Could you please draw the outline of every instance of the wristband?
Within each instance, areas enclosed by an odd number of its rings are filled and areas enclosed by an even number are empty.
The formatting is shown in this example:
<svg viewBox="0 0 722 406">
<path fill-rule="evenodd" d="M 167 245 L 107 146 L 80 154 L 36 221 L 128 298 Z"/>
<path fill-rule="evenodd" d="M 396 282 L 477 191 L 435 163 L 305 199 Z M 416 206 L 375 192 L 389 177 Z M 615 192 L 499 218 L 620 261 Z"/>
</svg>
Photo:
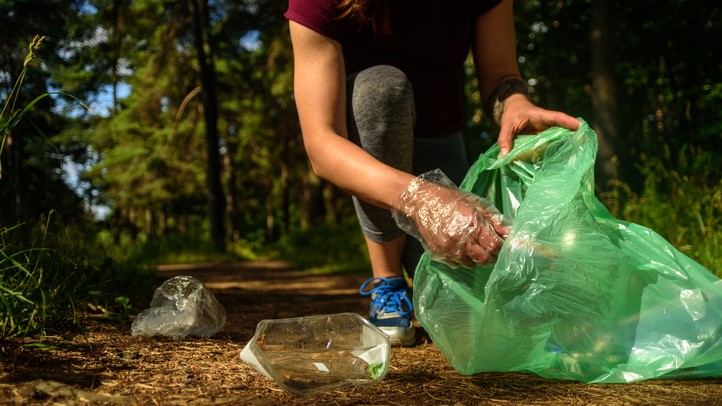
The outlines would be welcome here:
<svg viewBox="0 0 722 406">
<path fill-rule="evenodd" d="M 504 109 L 504 103 L 507 98 L 514 94 L 522 94 L 528 98 L 529 96 L 529 91 L 525 81 L 518 77 L 509 77 L 499 84 L 485 101 L 483 107 L 485 115 L 493 120 L 497 125 L 501 125 L 501 119 Z"/>
</svg>

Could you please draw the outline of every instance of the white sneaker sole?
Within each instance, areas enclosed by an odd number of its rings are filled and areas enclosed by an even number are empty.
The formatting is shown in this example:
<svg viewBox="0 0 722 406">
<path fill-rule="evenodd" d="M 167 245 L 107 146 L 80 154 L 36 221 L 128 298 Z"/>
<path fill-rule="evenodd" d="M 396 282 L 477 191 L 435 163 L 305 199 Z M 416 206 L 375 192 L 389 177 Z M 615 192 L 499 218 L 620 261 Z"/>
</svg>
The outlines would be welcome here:
<svg viewBox="0 0 722 406">
<path fill-rule="evenodd" d="M 413 346 L 415 343 L 415 327 L 408 328 L 388 327 L 379 327 L 379 329 L 387 335 L 392 346 L 404 346 L 402 347 Z"/>
</svg>

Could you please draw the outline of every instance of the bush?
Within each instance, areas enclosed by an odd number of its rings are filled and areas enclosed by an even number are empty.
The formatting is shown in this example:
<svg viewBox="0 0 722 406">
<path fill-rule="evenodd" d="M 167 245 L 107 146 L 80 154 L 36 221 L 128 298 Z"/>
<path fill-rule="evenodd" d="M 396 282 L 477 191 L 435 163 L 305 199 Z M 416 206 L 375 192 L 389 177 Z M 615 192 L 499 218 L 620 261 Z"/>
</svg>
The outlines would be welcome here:
<svg viewBox="0 0 722 406">
<path fill-rule="evenodd" d="M 9 228 L 0 228 L 0 305 L 2 321 L 0 328 L 0 338 L 62 332 L 79 328 L 78 312 L 90 303 L 106 306 L 120 296 L 129 293 L 148 295 L 145 291 L 154 287 L 152 271 L 138 266 L 119 265 L 104 255 L 99 255 L 95 249 L 72 242 L 56 213 L 51 212 L 46 221 L 33 224 L 25 223 Z"/>
<path fill-rule="evenodd" d="M 669 154 L 662 158 L 642 158 L 638 168 L 644 180 L 643 190 L 639 194 L 632 191 L 628 185 L 620 182 L 615 183 L 613 191 L 602 195 L 602 200 L 616 217 L 646 226 L 659 233 L 678 249 L 716 274 L 722 277 L 722 231 L 719 227 L 722 223 L 722 182 L 713 165 L 705 165 L 712 161 L 709 152 L 685 148 L 680 152 L 675 168 L 671 169 Z"/>
<path fill-rule="evenodd" d="M 302 230 L 295 231 L 283 236 L 277 244 L 276 248 L 279 257 L 292 263 L 299 269 L 321 273 L 354 273 L 369 272 L 370 265 L 364 239 L 353 216 L 337 224 L 324 224 Z"/>
</svg>

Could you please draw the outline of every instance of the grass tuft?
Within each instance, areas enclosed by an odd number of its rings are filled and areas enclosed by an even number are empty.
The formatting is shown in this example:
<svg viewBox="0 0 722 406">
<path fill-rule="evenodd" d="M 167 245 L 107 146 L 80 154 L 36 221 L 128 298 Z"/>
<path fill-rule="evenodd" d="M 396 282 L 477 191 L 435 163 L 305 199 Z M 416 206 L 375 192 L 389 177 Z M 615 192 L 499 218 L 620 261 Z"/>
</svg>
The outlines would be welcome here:
<svg viewBox="0 0 722 406">
<path fill-rule="evenodd" d="M 601 199 L 614 215 L 618 218 L 643 225 L 657 232 L 683 253 L 702 265 L 718 276 L 722 276 L 722 179 L 710 166 L 697 164 L 703 162 L 709 162 L 709 153 L 704 151 L 684 148 L 676 159 L 677 164 L 672 164 L 669 159 L 651 158 L 643 157 L 638 169 L 644 180 L 644 186 L 640 193 L 635 193 L 627 184 L 616 182 L 612 191 L 602 195 Z"/>
</svg>

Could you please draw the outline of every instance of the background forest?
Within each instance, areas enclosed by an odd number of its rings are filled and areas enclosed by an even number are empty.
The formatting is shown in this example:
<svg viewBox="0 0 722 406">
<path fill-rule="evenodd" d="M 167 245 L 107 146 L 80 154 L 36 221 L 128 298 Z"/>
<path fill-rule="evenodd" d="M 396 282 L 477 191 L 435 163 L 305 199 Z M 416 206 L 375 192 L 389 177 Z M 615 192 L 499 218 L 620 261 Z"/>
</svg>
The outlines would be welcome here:
<svg viewBox="0 0 722 406">
<path fill-rule="evenodd" d="M 101 303 L 127 308 L 132 293 L 154 288 L 147 265 L 164 262 L 247 259 L 270 256 L 292 260 L 299 268 L 332 271 L 367 270 L 365 252 L 348 196 L 314 176 L 306 160 L 294 105 L 292 83 L 292 51 L 284 17 L 287 1 L 271 0 L 34 0 L 0 0 L 0 136 L 0 304 L 4 314 L 0 337 L 49 330 L 73 318 L 82 303 Z M 537 104 L 587 119 L 599 134 L 597 194 L 615 216 L 654 228 L 679 249 L 714 272 L 722 272 L 722 166 L 713 158 L 722 152 L 722 9 L 713 0 L 687 1 L 517 0 L 515 4 L 519 63 Z M 470 67 L 467 91 L 468 123 L 466 135 L 472 161 L 495 141 L 497 130 L 482 114 Z M 37 34 L 46 37 L 28 60 L 32 40 Z"/>
</svg>

